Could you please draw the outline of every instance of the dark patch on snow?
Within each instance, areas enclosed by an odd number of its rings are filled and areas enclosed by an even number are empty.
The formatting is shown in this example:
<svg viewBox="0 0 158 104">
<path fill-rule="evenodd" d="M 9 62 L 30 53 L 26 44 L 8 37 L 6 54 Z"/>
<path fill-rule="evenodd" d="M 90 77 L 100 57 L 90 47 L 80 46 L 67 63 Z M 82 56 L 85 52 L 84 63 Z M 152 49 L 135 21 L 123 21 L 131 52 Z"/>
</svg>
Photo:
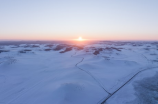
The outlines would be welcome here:
<svg viewBox="0 0 158 104">
<path fill-rule="evenodd" d="M 72 50 L 72 47 L 68 47 L 70 48 L 66 48 L 63 52 L 62 50 L 60 53 L 64 53 Z"/>
<path fill-rule="evenodd" d="M 103 48 L 99 48 L 94 50 L 96 51 L 92 54 L 96 55 L 100 54 L 101 51 L 103 51 Z"/>
<path fill-rule="evenodd" d="M 28 44 L 24 46 L 21 47 L 28 48 L 39 48 L 41 46 L 37 45 L 32 45 Z"/>
<path fill-rule="evenodd" d="M 72 46 L 74 47 L 78 50 L 83 50 L 84 48 L 84 46 Z"/>
<path fill-rule="evenodd" d="M 152 55 L 158 55 L 155 53 L 151 53 L 153 54 L 149 54 Z"/>
<path fill-rule="evenodd" d="M 153 62 L 158 62 L 158 60 L 153 60 Z"/>
<path fill-rule="evenodd" d="M 112 51 L 113 50 L 120 51 L 122 51 L 120 50 L 124 48 L 120 48 L 110 47 L 106 47 L 105 50 Z"/>
<path fill-rule="evenodd" d="M 45 51 L 49 51 L 53 49 L 45 49 Z"/>
<path fill-rule="evenodd" d="M 50 44 L 45 46 L 46 47 L 52 48 L 54 45 Z"/>
<path fill-rule="evenodd" d="M 21 47 L 27 48 L 32 46 L 30 45 L 26 45 L 24 46 Z"/>
<path fill-rule="evenodd" d="M 135 94 L 137 98 L 133 101 L 129 103 L 132 104 L 158 104 L 158 79 L 157 81 L 158 77 L 158 73 L 156 73 L 156 75 L 152 77 L 148 78 L 144 78 L 143 80 L 137 81 L 134 83 Z"/>
<path fill-rule="evenodd" d="M 26 51 L 22 50 L 20 51 L 18 52 L 20 53 L 26 53 Z"/>
<path fill-rule="evenodd" d="M 33 50 L 26 49 L 24 50 L 22 51 L 31 51 Z"/>
<path fill-rule="evenodd" d="M 40 47 L 37 45 L 33 45 L 30 47 L 35 48 Z"/>
<path fill-rule="evenodd" d="M 98 55 L 100 52 L 98 50 L 93 53 L 94 55 Z"/>
<path fill-rule="evenodd" d="M 143 48 L 146 50 L 151 50 L 148 48 Z"/>
<path fill-rule="evenodd" d="M 9 50 L 0 50 L 0 53 L 5 52 L 9 52 Z"/>
<path fill-rule="evenodd" d="M 19 53 L 24 53 L 32 51 L 33 50 L 27 49 L 19 51 Z"/>
<path fill-rule="evenodd" d="M 58 45 L 52 50 L 57 51 L 58 51 L 66 47 L 64 46 L 66 45 Z"/>
</svg>

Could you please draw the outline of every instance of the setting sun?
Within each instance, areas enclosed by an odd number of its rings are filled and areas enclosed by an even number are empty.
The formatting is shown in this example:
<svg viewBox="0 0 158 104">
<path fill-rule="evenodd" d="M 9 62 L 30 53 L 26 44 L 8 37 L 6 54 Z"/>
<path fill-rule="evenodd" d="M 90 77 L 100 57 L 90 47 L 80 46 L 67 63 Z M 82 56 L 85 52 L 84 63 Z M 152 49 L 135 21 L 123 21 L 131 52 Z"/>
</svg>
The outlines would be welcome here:
<svg viewBox="0 0 158 104">
<path fill-rule="evenodd" d="M 80 37 L 79 36 L 78 41 L 83 41 L 82 37 Z"/>
<path fill-rule="evenodd" d="M 80 36 L 81 37 L 76 38 L 78 39 L 72 39 L 75 41 L 82 42 L 82 44 L 84 40 L 85 41 L 89 39 L 85 39 Z"/>
</svg>

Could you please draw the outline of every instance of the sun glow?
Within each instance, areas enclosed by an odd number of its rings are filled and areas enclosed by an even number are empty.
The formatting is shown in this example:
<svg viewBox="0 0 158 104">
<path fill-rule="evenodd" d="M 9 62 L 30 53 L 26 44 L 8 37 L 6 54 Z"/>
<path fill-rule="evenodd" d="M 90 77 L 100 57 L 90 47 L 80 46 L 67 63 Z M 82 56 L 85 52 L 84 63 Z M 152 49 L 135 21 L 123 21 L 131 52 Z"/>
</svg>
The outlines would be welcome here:
<svg viewBox="0 0 158 104">
<path fill-rule="evenodd" d="M 76 39 L 72 39 L 75 41 L 82 42 L 82 43 L 86 41 L 88 39 L 83 39 L 81 36 Z"/>
<path fill-rule="evenodd" d="M 83 41 L 82 37 L 80 37 L 79 36 L 78 41 Z"/>
</svg>

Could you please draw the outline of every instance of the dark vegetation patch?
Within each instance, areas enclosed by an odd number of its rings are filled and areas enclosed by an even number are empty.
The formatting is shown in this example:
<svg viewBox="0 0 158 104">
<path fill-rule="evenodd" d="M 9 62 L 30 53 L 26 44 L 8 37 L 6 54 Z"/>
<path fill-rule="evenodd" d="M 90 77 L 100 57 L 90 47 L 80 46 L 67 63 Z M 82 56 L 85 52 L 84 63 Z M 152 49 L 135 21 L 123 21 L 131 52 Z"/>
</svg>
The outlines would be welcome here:
<svg viewBox="0 0 158 104">
<path fill-rule="evenodd" d="M 27 52 L 22 50 L 20 51 L 18 52 L 20 53 L 25 53 Z"/>
<path fill-rule="evenodd" d="M 45 51 L 51 51 L 53 49 L 45 49 Z"/>
<path fill-rule="evenodd" d="M 9 52 L 9 50 L 0 50 L 0 53 L 5 52 Z"/>
<path fill-rule="evenodd" d="M 149 54 L 152 55 L 158 55 L 155 53 L 151 53 L 153 54 Z"/>
<path fill-rule="evenodd" d="M 103 51 L 103 48 L 98 48 L 98 50 L 97 48 L 93 54 L 96 55 L 100 54 L 101 51 Z"/>
<path fill-rule="evenodd" d="M 103 51 L 103 48 L 99 48 L 98 51 Z"/>
<path fill-rule="evenodd" d="M 89 47 L 93 50 L 97 50 L 97 48 L 93 47 Z"/>
<path fill-rule="evenodd" d="M 134 84 L 134 86 L 136 98 L 134 101 L 130 102 L 130 104 L 158 104 L 158 79 L 157 81 L 158 77 L 158 73 L 156 73 L 156 75 L 152 77 L 148 78 L 145 78 L 139 81 L 136 81 Z"/>
<path fill-rule="evenodd" d="M 39 45 L 33 45 L 30 47 L 35 48 L 39 47 Z"/>
<path fill-rule="evenodd" d="M 24 45 L 26 46 L 22 46 L 25 48 L 31 47 L 31 45 Z"/>
<path fill-rule="evenodd" d="M 28 44 L 24 46 L 21 47 L 28 48 L 37 48 L 41 46 L 37 45 L 32 45 Z"/>
<path fill-rule="evenodd" d="M 137 45 L 140 46 L 144 46 L 141 44 Z"/>
<path fill-rule="evenodd" d="M 63 52 L 62 50 L 60 53 L 64 53 L 72 50 L 72 47 L 70 47 L 66 48 Z"/>
<path fill-rule="evenodd" d="M 122 46 L 128 44 L 134 44 L 131 42 L 122 42 L 110 41 L 102 41 L 99 43 L 109 45 Z"/>
<path fill-rule="evenodd" d="M 133 44 L 132 46 L 136 47 L 137 46 L 144 46 L 141 44 Z"/>
<path fill-rule="evenodd" d="M 105 50 L 113 51 L 111 50 L 122 51 L 120 50 L 124 48 L 120 48 L 110 47 L 106 47 Z"/>
<path fill-rule="evenodd" d="M 78 46 L 74 45 L 76 46 L 72 46 L 76 48 L 75 49 L 79 50 L 83 50 L 84 48 L 84 46 Z"/>
<path fill-rule="evenodd" d="M 148 48 L 143 48 L 146 50 L 151 50 Z"/>
<path fill-rule="evenodd" d="M 113 45 L 117 46 L 123 46 L 127 43 L 122 42 L 118 42 Z M 111 45 L 112 45 L 112 44 L 111 43 Z"/>
<path fill-rule="evenodd" d="M 13 48 L 19 48 L 17 47 L 10 47 Z"/>
<path fill-rule="evenodd" d="M 50 44 L 45 46 L 46 47 L 52 48 L 54 45 Z"/>
<path fill-rule="evenodd" d="M 120 48 L 110 47 L 113 49 L 117 51 L 122 51 L 120 50 L 124 48 Z"/>
<path fill-rule="evenodd" d="M 110 57 L 105 56 L 101 56 L 107 60 L 110 60 Z"/>
<path fill-rule="evenodd" d="M 22 51 L 31 51 L 33 50 L 26 49 L 24 50 Z"/>
<path fill-rule="evenodd" d="M 158 62 L 158 60 L 153 60 L 153 62 Z"/>
<path fill-rule="evenodd" d="M 57 51 L 58 51 L 66 47 L 64 46 L 66 45 L 58 45 L 52 50 Z"/>
<path fill-rule="evenodd" d="M 92 50 L 94 50 L 96 51 L 92 54 L 96 55 L 100 54 L 100 52 L 104 50 L 109 51 L 114 51 L 112 50 L 120 51 L 122 51 L 120 50 L 124 48 L 118 48 L 112 47 L 100 48 L 91 47 Z"/>
<path fill-rule="evenodd" d="M 89 52 L 89 50 L 85 50 L 85 52 Z"/>
<path fill-rule="evenodd" d="M 23 49 L 25 50 L 20 50 L 19 53 L 26 53 L 31 51 L 33 50 L 27 49 Z"/>
<path fill-rule="evenodd" d="M 154 43 L 150 43 L 153 45 L 158 45 L 158 42 L 152 42 Z"/>
<path fill-rule="evenodd" d="M 97 50 L 92 54 L 97 55 L 101 52 Z"/>
</svg>

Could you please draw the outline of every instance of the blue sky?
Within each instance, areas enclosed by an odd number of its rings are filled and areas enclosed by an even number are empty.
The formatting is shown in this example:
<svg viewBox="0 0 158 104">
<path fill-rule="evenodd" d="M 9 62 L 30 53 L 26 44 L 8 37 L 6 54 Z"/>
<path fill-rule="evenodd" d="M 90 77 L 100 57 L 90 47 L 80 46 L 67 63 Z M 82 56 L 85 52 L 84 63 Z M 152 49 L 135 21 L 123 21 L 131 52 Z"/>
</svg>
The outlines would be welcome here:
<svg viewBox="0 0 158 104">
<path fill-rule="evenodd" d="M 110 40 L 158 40 L 158 0 L 0 0 L 0 39 L 5 40 L 27 40 L 31 39 L 36 40 L 67 40 L 77 38 L 80 36 L 87 39 Z"/>
</svg>

